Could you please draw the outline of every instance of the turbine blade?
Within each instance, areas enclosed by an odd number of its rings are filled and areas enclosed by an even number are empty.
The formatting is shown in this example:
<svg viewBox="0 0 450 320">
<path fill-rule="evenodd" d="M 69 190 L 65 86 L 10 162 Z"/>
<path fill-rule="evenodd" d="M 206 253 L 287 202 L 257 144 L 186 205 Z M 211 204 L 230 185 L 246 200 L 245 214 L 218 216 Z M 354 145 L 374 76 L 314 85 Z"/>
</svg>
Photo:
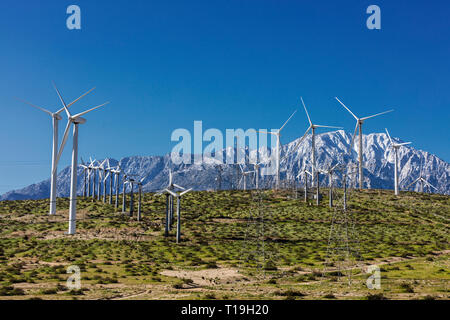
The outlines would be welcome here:
<svg viewBox="0 0 450 320">
<path fill-rule="evenodd" d="M 424 181 L 427 185 L 432 187 L 433 188 L 437 191 L 438 189 L 432 185 L 432 184 L 425 180 Z"/>
<path fill-rule="evenodd" d="M 394 111 L 392 108 L 391 110 L 390 110 L 383 112 L 379 113 L 369 116 L 362 118 L 361 119 L 361 120 L 365 120 L 371 118 L 384 114 Z"/>
<path fill-rule="evenodd" d="M 69 119 L 71 116 L 71 115 L 61 95 L 54 82 L 52 82 L 55 89 L 58 95 L 58 96 L 64 107 L 64 109 Z"/>
<path fill-rule="evenodd" d="M 52 112 L 49 111 L 43 108 L 33 104 L 25 100 L 23 100 L 19 98 L 15 97 L 15 99 L 16 99 L 31 106 L 40 110 L 50 115 L 51 116 L 53 116 Z"/>
<path fill-rule="evenodd" d="M 389 139 L 391 143 L 392 145 L 393 143 L 393 142 L 391 138 L 387 128 L 385 128 L 385 130 Z"/>
<path fill-rule="evenodd" d="M 191 191 L 193 189 L 191 188 L 189 189 L 188 189 L 180 193 L 180 196 L 182 196 L 187 193 Z"/>
<path fill-rule="evenodd" d="M 85 111 L 80 113 L 73 116 L 75 118 L 82 116 L 85 114 L 86 114 L 92 111 L 105 105 L 109 103 L 110 102 L 106 102 L 102 104 L 97 106 Z"/>
<path fill-rule="evenodd" d="M 78 101 L 85 96 L 94 90 L 95 90 L 96 87 L 93 87 L 93 88 L 89 90 L 76 99 L 72 101 L 72 102 L 67 105 L 67 109 L 68 108 L 76 102 Z"/>
<path fill-rule="evenodd" d="M 257 130 L 256 132 L 260 133 L 269 134 L 277 135 L 277 133 L 276 132 L 268 131 L 261 131 Z"/>
<path fill-rule="evenodd" d="M 297 150 L 297 149 L 303 141 L 304 139 L 307 135 L 307 134 L 311 128 L 311 125 L 305 132 L 304 134 L 297 143 L 292 150 L 294 151 Z M 287 155 L 286 153 L 285 158 Z"/>
<path fill-rule="evenodd" d="M 407 142 L 398 144 L 396 145 L 401 146 L 407 145 L 413 143 L 411 142 Z"/>
<path fill-rule="evenodd" d="M 164 190 L 173 196 L 175 197 L 179 197 L 177 196 L 179 195 L 174 192 L 168 189 L 166 189 Z"/>
<path fill-rule="evenodd" d="M 355 138 L 358 127 L 358 122 L 357 120 L 355 128 L 351 141 L 349 148 L 349 152 L 347 153 L 351 154 L 351 150 L 353 149 L 353 145 Z"/>
<path fill-rule="evenodd" d="M 282 126 L 278 131 L 279 132 L 282 130 L 289 121 L 294 115 L 297 111 L 296 109 L 291 115 Z"/>
<path fill-rule="evenodd" d="M 310 124 L 311 127 L 312 125 L 312 123 L 310 118 L 305 104 L 302 98 L 303 97 L 300 97 L 301 101 L 306 113 L 308 120 Z"/>
<path fill-rule="evenodd" d="M 316 127 L 328 128 L 343 129 L 343 127 L 330 126 L 322 125 L 313 125 Z"/>
<path fill-rule="evenodd" d="M 187 190 L 185 188 L 176 184 L 174 184 L 172 185 L 179 189 L 183 190 Z"/>
<path fill-rule="evenodd" d="M 412 182 L 408 185 L 406 186 L 406 190 L 407 189 L 412 185 L 416 183 L 421 179 L 419 178 L 418 178 Z"/>
<path fill-rule="evenodd" d="M 359 120 L 357 116 L 356 118 L 356 115 L 347 107 L 336 97 L 335 98 L 348 112 L 357 120 Z"/>
</svg>

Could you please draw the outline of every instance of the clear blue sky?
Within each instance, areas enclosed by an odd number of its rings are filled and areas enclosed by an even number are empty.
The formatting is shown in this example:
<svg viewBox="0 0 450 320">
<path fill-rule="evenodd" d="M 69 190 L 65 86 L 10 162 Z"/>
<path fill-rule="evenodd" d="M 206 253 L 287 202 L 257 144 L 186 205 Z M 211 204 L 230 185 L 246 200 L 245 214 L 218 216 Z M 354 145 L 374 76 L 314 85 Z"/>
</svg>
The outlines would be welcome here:
<svg viewBox="0 0 450 320">
<path fill-rule="evenodd" d="M 0 107 L 2 118 L 0 129 L 0 193 L 36 182 L 49 177 L 51 150 L 51 121 L 45 114 L 15 100 L 16 96 L 55 111 L 60 105 L 51 84 L 53 79 L 68 102 L 95 85 L 98 89 L 72 107 L 74 111 L 109 100 L 111 104 L 86 116 L 88 122 L 80 127 L 80 155 L 86 158 L 90 155 L 98 158 L 166 154 L 175 145 L 169 138 L 175 128 L 193 129 L 193 120 L 202 120 L 204 128 L 278 128 L 296 107 L 300 110 L 283 132 L 282 142 L 286 143 L 300 136 L 308 126 L 299 102 L 302 95 L 317 123 L 343 126 L 351 132 L 355 122 L 332 97 L 337 95 L 361 117 L 393 107 L 395 112 L 367 122 L 365 132 L 380 132 L 387 126 L 393 135 L 412 142 L 414 147 L 430 151 L 448 162 L 450 158 L 449 142 L 450 106 L 449 84 L 450 66 L 450 3 L 446 1 L 255 1 L 195 1 L 60 1 L 43 1 L 5 0 L 0 3 Z M 381 8 L 382 30 L 366 29 L 366 7 L 375 3 Z M 66 9 L 72 3 L 81 7 L 82 30 L 66 29 Z M 71 143 L 67 144 L 59 168 L 70 164 Z"/>
</svg>

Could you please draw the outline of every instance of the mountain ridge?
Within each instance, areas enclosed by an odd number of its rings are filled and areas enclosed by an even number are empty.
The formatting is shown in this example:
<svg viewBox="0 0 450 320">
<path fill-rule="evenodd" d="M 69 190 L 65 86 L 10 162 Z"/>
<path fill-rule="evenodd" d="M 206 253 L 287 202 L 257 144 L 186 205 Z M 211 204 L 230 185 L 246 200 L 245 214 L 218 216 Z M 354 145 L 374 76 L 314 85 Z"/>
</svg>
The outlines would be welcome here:
<svg viewBox="0 0 450 320">
<path fill-rule="evenodd" d="M 109 158 L 111 167 L 119 165 L 125 172 L 145 178 L 143 184 L 143 190 L 147 192 L 160 190 L 167 185 L 169 168 L 174 172 L 174 183 L 197 190 L 208 190 L 217 188 L 218 171 L 215 165 L 217 161 L 211 158 L 205 157 L 202 164 L 183 164 L 175 165 L 170 160 L 170 153 L 162 156 L 137 156 L 125 157 L 119 160 Z M 423 177 L 438 189 L 437 193 L 450 194 L 450 164 L 432 154 L 422 150 L 418 150 L 409 145 L 399 148 L 399 178 L 401 190 L 418 177 L 422 166 Z M 366 187 L 381 189 L 394 189 L 394 152 L 390 145 L 390 141 L 385 133 L 372 133 L 363 136 L 364 156 L 364 182 Z M 337 163 L 338 159 L 349 159 L 347 154 L 352 135 L 342 130 L 316 134 L 317 165 L 318 169 L 325 169 L 331 165 Z M 296 150 L 293 150 L 298 141 L 296 139 L 282 146 L 280 169 L 281 179 L 296 177 L 309 164 L 311 144 L 311 135 L 308 135 Z M 0 201 L 7 200 L 40 199 L 49 197 L 50 180 L 48 179 L 20 189 L 7 192 L 0 196 Z M 57 197 L 68 197 L 70 188 L 70 165 L 58 172 Z M 229 189 L 235 186 L 238 180 L 235 165 L 224 164 L 222 174 L 222 189 Z M 78 194 L 82 194 L 84 177 L 83 170 L 78 168 Z M 356 160 L 358 144 L 356 140 L 353 146 L 351 157 Z M 260 178 L 260 182 L 266 184 L 273 182 L 273 176 Z M 247 180 L 247 186 L 251 188 L 254 183 L 253 178 Z M 329 181 L 324 175 L 321 180 L 324 185 Z M 252 170 L 253 166 L 246 163 L 246 170 Z M 223 157 L 231 150 L 223 149 Z M 415 185 L 411 190 L 419 191 L 419 186 Z M 267 160 L 269 156 L 263 154 L 262 161 Z M 257 151 L 253 150 L 250 154 L 250 158 Z M 399 142 L 402 140 L 394 139 Z"/>
</svg>

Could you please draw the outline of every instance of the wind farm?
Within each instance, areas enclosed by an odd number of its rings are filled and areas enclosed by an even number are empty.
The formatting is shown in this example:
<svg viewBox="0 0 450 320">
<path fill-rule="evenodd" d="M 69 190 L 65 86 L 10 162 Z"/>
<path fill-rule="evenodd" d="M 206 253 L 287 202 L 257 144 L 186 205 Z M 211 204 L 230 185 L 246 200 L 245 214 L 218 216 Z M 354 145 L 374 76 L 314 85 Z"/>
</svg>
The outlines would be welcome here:
<svg viewBox="0 0 450 320">
<path fill-rule="evenodd" d="M 302 96 L 300 101 L 307 117 L 308 127 L 305 133 L 292 142 L 282 145 L 280 133 L 296 112 L 275 132 L 276 142 L 269 157 L 261 157 L 253 164 L 250 156 L 238 165 L 239 175 L 234 176 L 234 165 L 220 164 L 220 177 L 212 173 L 209 184 L 221 184 L 212 191 L 193 180 L 188 188 L 174 182 L 187 174 L 197 174 L 168 161 L 161 174 L 162 184 L 158 191 L 145 190 L 157 176 L 152 172 L 137 171 L 112 158 L 99 160 L 89 155 L 89 162 L 78 163 L 78 125 L 87 122 L 82 116 L 105 105 L 105 103 L 72 116 L 58 89 L 54 86 L 67 117 L 67 122 L 60 149 L 61 154 L 73 124 L 73 143 L 69 198 L 63 197 L 49 203 L 55 214 L 45 215 L 44 200 L 0 201 L 0 215 L 5 222 L 2 233 L 8 240 L 10 233 L 33 239 L 82 243 L 107 243 L 118 253 L 114 256 L 95 251 L 94 256 L 101 259 L 104 266 L 118 266 L 113 268 L 100 267 L 108 276 L 93 282 L 86 277 L 89 289 L 64 293 L 45 280 L 39 282 L 44 289 L 22 289 L 16 285 L 11 294 L 51 298 L 68 298 L 72 295 L 81 295 L 88 299 L 101 298 L 112 299 L 132 297 L 177 299 L 181 291 L 196 299 L 223 299 L 305 297 L 323 300 L 323 290 L 335 298 L 346 298 L 341 287 L 345 283 L 353 298 L 370 299 L 374 296 L 370 291 L 356 288 L 350 281 L 364 281 L 364 267 L 374 262 L 388 266 L 384 271 L 389 274 L 413 264 L 415 268 L 425 268 L 426 261 L 448 262 L 448 244 L 445 239 L 449 208 L 449 196 L 441 194 L 424 176 L 421 162 L 419 175 L 400 183 L 399 151 L 410 144 L 391 137 L 386 128 L 385 159 L 381 162 L 387 166 L 394 156 L 394 169 L 388 175 L 393 182 L 393 191 L 374 188 L 360 189 L 363 148 L 361 130 L 359 152 L 356 158 L 351 151 L 356 133 L 364 120 L 378 115 L 358 119 L 353 135 L 346 134 L 342 127 L 313 124 Z M 394 241 L 376 241 L 384 250 L 380 251 L 369 245 L 373 240 L 371 231 L 362 228 L 367 221 L 381 220 L 375 224 L 381 230 L 399 222 L 409 224 L 427 217 L 443 227 L 425 226 L 427 236 L 442 240 L 420 250 Z M 257 247 L 260 241 L 276 255 L 269 258 L 264 254 L 261 265 L 246 265 L 243 260 L 252 230 L 245 220 L 256 207 L 265 210 L 255 196 L 264 198 L 271 206 L 270 224 L 263 227 L 265 240 L 253 241 Z M 336 212 L 353 215 L 359 241 L 355 243 L 346 237 L 348 254 L 356 250 L 363 253 L 354 260 L 349 258 L 333 260 L 331 269 L 327 269 L 333 255 L 336 227 Z M 174 254 L 173 245 L 180 248 L 181 261 L 173 256 L 167 260 L 154 256 L 150 259 L 152 267 L 142 271 L 122 265 L 130 265 L 125 257 L 131 254 L 142 261 L 142 251 L 157 246 L 157 252 Z M 407 298 L 415 299 L 423 297 L 447 298 L 438 292 L 447 278 L 432 268 L 427 267 L 433 287 L 417 284 Z M 347 143 L 331 156 L 324 158 L 316 144 L 322 145 L 323 137 L 340 137 Z M 315 228 L 307 237 L 311 243 L 309 250 L 300 240 L 303 235 L 299 228 Z M 14 226 L 6 221 L 13 219 L 19 211 L 22 226 L 15 231 Z M 405 226 L 400 232 L 400 237 L 422 232 Z M 121 284 L 121 290 L 109 289 L 100 294 L 100 284 L 113 287 L 116 282 Z M 386 287 L 388 291 L 407 282 L 400 277 Z M 60 261 L 59 267 L 63 269 L 64 259 L 49 251 L 50 260 Z M 270 160 L 274 160 L 273 176 L 262 174 L 262 169 L 272 166 Z M 130 284 L 128 278 L 133 275 L 140 279 L 137 287 Z M 339 129 L 317 135 L 316 128 Z M 314 284 L 298 290 L 298 281 Z M 247 290 L 247 280 L 257 287 L 257 291 Z M 23 206 L 31 201 L 35 203 L 31 211 Z M 251 250 L 257 262 L 262 252 Z M 95 279 L 95 270 L 84 267 Z M 294 197 L 289 189 L 290 183 L 294 184 Z M 203 247 L 213 251 L 203 256 Z M 209 170 L 217 171 L 217 165 L 211 164 Z M 321 222 L 304 222 L 319 217 Z M 231 289 L 237 292 L 231 296 L 226 293 Z M 400 294 L 391 294 L 390 298 L 400 298 Z M 214 281 L 204 277 L 215 274 Z M 221 182 L 232 179 L 227 187 Z M 409 191 L 415 185 L 419 193 Z M 318 253 L 305 253 L 314 248 Z M 414 203 L 423 203 L 419 210 Z M 198 170 L 208 172 L 208 166 Z M 194 266 L 194 270 L 185 269 L 189 265 Z M 14 260 L 15 254 L 6 250 Z M 123 259 L 120 252 L 128 252 Z M 410 153 L 411 160 L 417 155 Z M 282 283 L 284 290 L 277 289 Z M 352 266 L 343 267 L 351 261 Z M 358 163 L 358 172 L 353 168 Z"/>
<path fill-rule="evenodd" d="M 177 0 L 170 2 L 145 1 L 107 7 L 91 1 L 61 7 L 48 3 L 39 4 L 39 15 L 29 9 L 36 6 L 12 2 L 0 10 L 3 36 L 0 85 L 1 127 L 0 156 L 0 300 L 169 300 L 163 311 L 166 318 L 177 319 L 216 305 L 216 315 L 224 316 L 230 305 L 244 306 L 247 312 L 241 318 L 281 318 L 276 309 L 291 305 L 303 311 L 300 300 L 450 300 L 450 177 L 448 69 L 449 23 L 442 14 L 450 10 L 448 3 L 429 5 L 412 3 L 407 6 L 384 0 L 369 6 L 327 1 L 319 5 L 313 2 L 185 2 Z M 263 305 L 271 310 L 260 317 L 247 311 Z M 420 17 L 420 25 L 403 17 Z M 286 300 L 277 304 L 267 300 Z"/>
</svg>

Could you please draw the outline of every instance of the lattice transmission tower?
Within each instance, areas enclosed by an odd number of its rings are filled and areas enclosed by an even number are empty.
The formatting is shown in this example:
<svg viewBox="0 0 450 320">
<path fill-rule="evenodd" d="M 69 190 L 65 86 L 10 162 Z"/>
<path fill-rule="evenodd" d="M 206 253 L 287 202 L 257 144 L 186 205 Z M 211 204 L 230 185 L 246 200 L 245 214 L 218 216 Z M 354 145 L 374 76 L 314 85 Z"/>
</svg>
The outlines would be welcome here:
<svg viewBox="0 0 450 320">
<path fill-rule="evenodd" d="M 323 278 L 328 274 L 335 275 L 339 277 L 346 277 L 349 285 L 352 283 L 352 274 L 361 262 L 359 239 L 355 226 L 354 212 L 347 204 L 353 190 L 347 186 L 356 185 L 357 171 L 355 166 L 346 164 L 348 165 L 340 165 L 335 169 L 341 173 L 340 181 L 342 189 L 332 188 L 330 194 L 334 198 L 332 210 L 332 214 L 326 256 L 323 268 Z"/>
</svg>

